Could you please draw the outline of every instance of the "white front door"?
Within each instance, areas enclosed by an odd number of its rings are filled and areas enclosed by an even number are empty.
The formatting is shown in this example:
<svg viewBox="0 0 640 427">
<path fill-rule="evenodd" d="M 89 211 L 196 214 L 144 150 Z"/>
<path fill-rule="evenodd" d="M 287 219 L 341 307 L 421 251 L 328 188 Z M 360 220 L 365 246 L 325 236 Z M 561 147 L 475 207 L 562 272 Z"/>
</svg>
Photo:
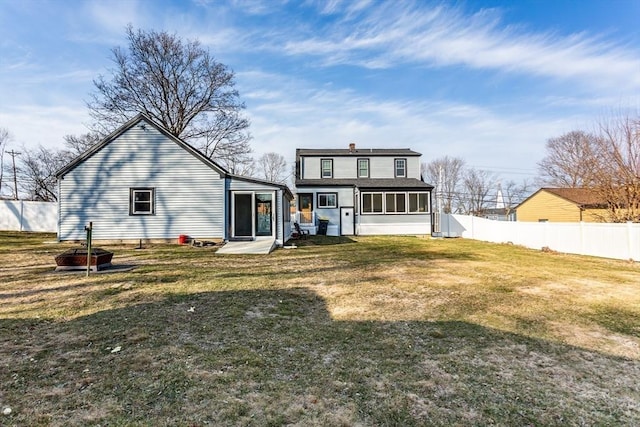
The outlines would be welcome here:
<svg viewBox="0 0 640 427">
<path fill-rule="evenodd" d="M 340 235 L 354 235 L 354 207 L 347 208 L 342 206 L 340 209 L 341 214 L 340 223 Z"/>
</svg>

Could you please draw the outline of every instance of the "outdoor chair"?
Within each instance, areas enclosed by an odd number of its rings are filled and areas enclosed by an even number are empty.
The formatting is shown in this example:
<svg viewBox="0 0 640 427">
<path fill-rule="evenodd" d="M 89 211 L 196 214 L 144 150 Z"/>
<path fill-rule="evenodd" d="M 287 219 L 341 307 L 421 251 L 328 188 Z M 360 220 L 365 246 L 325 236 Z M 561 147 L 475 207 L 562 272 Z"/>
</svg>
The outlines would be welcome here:
<svg viewBox="0 0 640 427">
<path fill-rule="evenodd" d="M 300 225 L 297 222 L 293 224 L 296 231 L 297 237 L 295 238 L 303 239 L 307 239 L 310 233 L 309 234 L 309 230 L 305 230 L 301 229 Z"/>
</svg>

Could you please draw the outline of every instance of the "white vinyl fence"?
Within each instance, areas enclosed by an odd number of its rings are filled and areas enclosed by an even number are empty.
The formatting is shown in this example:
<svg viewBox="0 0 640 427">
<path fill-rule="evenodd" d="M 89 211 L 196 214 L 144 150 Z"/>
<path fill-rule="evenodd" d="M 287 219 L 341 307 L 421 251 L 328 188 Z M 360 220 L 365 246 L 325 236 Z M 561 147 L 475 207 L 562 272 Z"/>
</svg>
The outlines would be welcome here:
<svg viewBox="0 0 640 427">
<path fill-rule="evenodd" d="M 460 215 L 442 214 L 440 220 L 440 229 L 443 237 L 461 237 L 497 243 L 511 243 L 535 249 L 540 249 L 547 247 L 552 250 L 565 253 L 588 255 L 607 258 L 640 261 L 640 223 L 586 223 L 516 222 L 496 221 L 472 216 Z"/>
<path fill-rule="evenodd" d="M 0 230 L 12 231 L 51 232 L 57 232 L 57 224 L 58 214 L 56 202 L 45 202 L 10 200 L 0 200 Z"/>
</svg>

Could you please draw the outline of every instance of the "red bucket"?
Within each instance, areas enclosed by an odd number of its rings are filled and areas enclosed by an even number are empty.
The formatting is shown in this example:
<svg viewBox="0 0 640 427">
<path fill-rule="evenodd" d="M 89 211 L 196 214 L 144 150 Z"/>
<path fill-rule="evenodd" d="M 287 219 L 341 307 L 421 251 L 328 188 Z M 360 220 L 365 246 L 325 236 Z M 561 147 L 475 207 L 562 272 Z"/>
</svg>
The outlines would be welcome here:
<svg viewBox="0 0 640 427">
<path fill-rule="evenodd" d="M 178 243 L 183 245 L 187 243 L 188 237 L 187 235 L 179 235 L 178 239 Z"/>
</svg>

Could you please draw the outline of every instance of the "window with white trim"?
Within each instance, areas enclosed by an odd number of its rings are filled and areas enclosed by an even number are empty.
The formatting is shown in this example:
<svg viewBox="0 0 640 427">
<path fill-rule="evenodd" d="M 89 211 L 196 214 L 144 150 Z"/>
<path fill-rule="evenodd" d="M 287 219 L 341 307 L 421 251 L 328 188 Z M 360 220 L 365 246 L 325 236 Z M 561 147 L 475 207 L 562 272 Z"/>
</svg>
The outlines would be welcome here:
<svg viewBox="0 0 640 427">
<path fill-rule="evenodd" d="M 385 195 L 386 209 L 386 213 L 406 213 L 406 193 L 386 193 Z"/>
<path fill-rule="evenodd" d="M 358 172 L 358 178 L 368 178 L 369 176 L 369 159 L 358 159 L 357 161 L 358 169 L 357 174 Z"/>
<path fill-rule="evenodd" d="M 383 193 L 361 193 L 362 213 L 383 213 Z"/>
<path fill-rule="evenodd" d="M 130 215 L 155 215 L 155 188 L 130 188 Z"/>
<path fill-rule="evenodd" d="M 333 174 L 333 159 L 321 159 L 321 178 L 332 178 Z"/>
<path fill-rule="evenodd" d="M 407 163 L 406 159 L 396 159 L 394 160 L 395 166 L 395 177 L 405 177 L 407 176 L 406 163 Z"/>
<path fill-rule="evenodd" d="M 337 193 L 318 193 L 317 198 L 317 208 L 337 208 Z"/>
<path fill-rule="evenodd" d="M 429 204 L 430 200 L 430 196 L 428 192 L 422 192 L 418 193 L 409 193 L 408 197 L 409 201 L 409 213 L 426 213 L 430 212 L 430 208 Z"/>
</svg>

